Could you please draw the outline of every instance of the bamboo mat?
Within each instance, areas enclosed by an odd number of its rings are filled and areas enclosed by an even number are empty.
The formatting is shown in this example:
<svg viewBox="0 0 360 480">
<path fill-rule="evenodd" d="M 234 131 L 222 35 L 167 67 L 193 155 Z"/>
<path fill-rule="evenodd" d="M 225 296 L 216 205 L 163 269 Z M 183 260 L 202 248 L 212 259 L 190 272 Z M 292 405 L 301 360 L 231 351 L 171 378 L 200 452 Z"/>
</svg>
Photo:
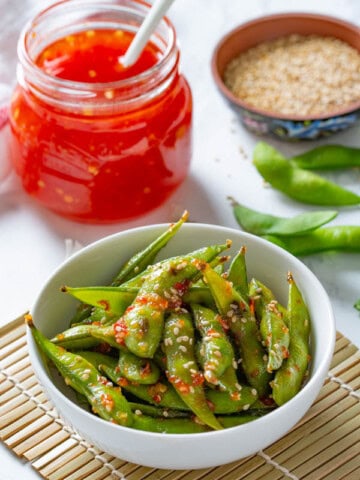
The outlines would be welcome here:
<svg viewBox="0 0 360 480">
<path fill-rule="evenodd" d="M 19 318 L 0 330 L 0 438 L 15 454 L 31 463 L 32 467 L 45 479 L 54 480 L 112 480 L 116 479 L 131 480 L 275 480 L 283 479 L 300 480 L 360 480 L 360 352 L 345 337 L 338 333 L 334 355 L 329 374 L 317 399 L 305 417 L 284 437 L 264 450 L 242 460 L 211 469 L 178 471 L 154 469 L 133 464 L 113 457 L 88 444 L 77 433 L 62 422 L 53 406 L 47 400 L 33 373 L 28 354 L 23 318 Z"/>
</svg>

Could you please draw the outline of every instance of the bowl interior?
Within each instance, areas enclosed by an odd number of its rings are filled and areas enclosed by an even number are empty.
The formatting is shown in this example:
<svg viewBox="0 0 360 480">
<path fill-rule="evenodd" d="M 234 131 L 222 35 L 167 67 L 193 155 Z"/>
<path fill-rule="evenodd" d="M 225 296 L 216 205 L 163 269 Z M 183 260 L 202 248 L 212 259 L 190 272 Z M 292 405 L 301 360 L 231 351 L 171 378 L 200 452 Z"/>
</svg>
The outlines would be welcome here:
<svg viewBox="0 0 360 480">
<path fill-rule="evenodd" d="M 315 34 L 321 36 L 330 36 L 335 37 L 347 43 L 360 52 L 360 37 L 358 27 L 347 22 L 334 18 L 321 15 L 300 13 L 284 14 L 271 15 L 247 22 L 232 30 L 221 39 L 215 49 L 212 59 L 212 72 L 217 86 L 230 101 L 248 110 L 271 116 L 276 115 L 263 112 L 247 104 L 237 97 L 225 86 L 223 79 L 225 68 L 232 59 L 247 50 L 265 41 L 270 41 L 283 36 L 287 36 L 292 34 L 307 35 Z M 360 100 L 349 107 L 331 115 L 333 116 L 360 108 Z M 287 116 L 276 114 L 277 118 L 287 118 Z M 324 115 L 319 115 L 310 118 L 317 118 L 324 117 Z M 304 119 L 301 117 L 291 117 L 295 119 Z"/>
<path fill-rule="evenodd" d="M 226 430 L 190 435 L 159 434 L 139 431 L 105 422 L 77 406 L 75 397 L 59 382 L 54 388 L 54 380 L 44 365 L 31 336 L 28 331 L 29 353 L 36 373 L 49 396 L 66 420 L 87 439 L 108 453 L 138 463 L 159 468 L 203 468 L 226 463 L 251 454 L 268 445 L 282 436 L 301 418 L 316 396 L 325 378 L 332 355 L 335 338 L 335 325 L 329 298 L 318 280 L 304 264 L 282 249 L 257 237 L 233 229 L 203 224 L 185 224 L 158 257 L 163 258 L 191 251 L 215 243 L 224 243 L 228 238 L 234 242 L 229 253 L 233 255 L 242 245 L 246 247 L 246 258 L 249 277 L 254 276 L 272 288 L 279 301 L 286 304 L 288 287 L 287 272 L 291 270 L 308 306 L 312 322 L 312 333 L 311 346 L 312 352 L 311 371 L 306 384 L 298 395 L 281 407 L 253 422 Z M 49 279 L 32 308 L 34 323 L 46 336 L 51 337 L 68 327 L 69 320 L 77 305 L 76 301 L 59 290 L 62 285 L 79 286 L 109 284 L 123 262 L 165 230 L 165 224 L 138 228 L 110 236 L 85 248 L 66 261 Z M 184 452 L 182 456 L 176 455 L 179 448 Z M 259 428 L 263 435 L 258 436 Z"/>
</svg>

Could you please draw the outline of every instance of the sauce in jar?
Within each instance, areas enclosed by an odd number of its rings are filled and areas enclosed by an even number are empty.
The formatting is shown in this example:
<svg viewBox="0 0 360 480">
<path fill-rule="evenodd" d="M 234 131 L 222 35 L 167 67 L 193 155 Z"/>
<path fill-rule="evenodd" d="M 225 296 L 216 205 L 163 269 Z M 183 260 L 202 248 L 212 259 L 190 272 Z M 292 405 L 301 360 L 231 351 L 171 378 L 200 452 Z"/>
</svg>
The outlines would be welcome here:
<svg viewBox="0 0 360 480">
<path fill-rule="evenodd" d="M 90 222 L 112 222 L 138 216 L 162 204 L 185 178 L 189 168 L 191 153 L 191 129 L 192 107 L 191 92 L 185 79 L 179 72 L 179 53 L 176 46 L 174 30 L 168 20 L 163 19 L 162 32 L 166 31 L 168 38 L 159 42 L 150 40 L 135 64 L 127 68 L 122 67 L 121 59 L 136 32 L 122 28 L 112 28 L 115 18 L 110 16 L 109 27 L 102 21 L 100 29 L 90 23 L 91 28 L 74 31 L 41 45 L 46 35 L 39 31 L 39 24 L 35 20 L 19 42 L 20 71 L 19 82 L 12 99 L 10 113 L 12 136 L 11 146 L 13 162 L 26 191 L 47 207 L 60 214 L 79 221 Z M 144 3 L 124 0 L 123 5 L 135 4 L 145 14 Z M 45 11 L 47 18 L 51 12 L 51 7 Z M 59 9 L 64 4 L 57 4 L 52 8 Z"/>
</svg>

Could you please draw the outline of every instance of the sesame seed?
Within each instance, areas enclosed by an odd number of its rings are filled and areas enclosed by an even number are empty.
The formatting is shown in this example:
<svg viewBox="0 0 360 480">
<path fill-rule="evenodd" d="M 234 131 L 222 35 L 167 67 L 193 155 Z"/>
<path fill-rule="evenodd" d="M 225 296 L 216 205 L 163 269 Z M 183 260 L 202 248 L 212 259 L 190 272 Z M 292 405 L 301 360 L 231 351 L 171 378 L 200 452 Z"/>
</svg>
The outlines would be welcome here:
<svg viewBox="0 0 360 480">
<path fill-rule="evenodd" d="M 250 406 L 250 404 L 247 404 L 243 406 L 243 410 L 248 410 Z"/>
<path fill-rule="evenodd" d="M 142 415 L 142 411 L 138 409 L 137 408 L 134 412 L 137 416 L 141 416 Z"/>
<path fill-rule="evenodd" d="M 174 327 L 173 331 L 174 335 L 178 336 L 179 334 L 179 328 L 178 327 Z"/>
<path fill-rule="evenodd" d="M 257 391 L 254 387 L 252 390 L 251 388 L 251 392 L 253 396 L 257 396 Z"/>
<path fill-rule="evenodd" d="M 187 352 L 187 350 L 186 346 L 182 345 L 180 345 L 179 348 L 182 352 Z"/>
</svg>

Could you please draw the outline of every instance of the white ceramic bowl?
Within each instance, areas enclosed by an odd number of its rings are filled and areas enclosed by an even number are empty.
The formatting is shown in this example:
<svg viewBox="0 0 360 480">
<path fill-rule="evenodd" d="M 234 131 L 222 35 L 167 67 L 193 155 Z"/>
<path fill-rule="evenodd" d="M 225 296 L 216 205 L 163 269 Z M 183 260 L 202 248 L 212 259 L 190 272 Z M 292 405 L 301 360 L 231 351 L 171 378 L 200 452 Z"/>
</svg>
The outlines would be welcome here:
<svg viewBox="0 0 360 480">
<path fill-rule="evenodd" d="M 284 405 L 268 414 L 247 424 L 221 431 L 195 434 L 162 434 L 139 431 L 115 425 L 87 412 L 77 405 L 67 391 L 56 386 L 45 369 L 38 351 L 30 333 L 28 332 L 29 351 L 34 369 L 46 393 L 64 419 L 88 441 L 108 453 L 134 463 L 158 468 L 179 469 L 189 469 L 210 467 L 228 463 L 255 453 L 279 439 L 295 425 L 310 407 L 320 390 L 327 373 L 332 356 L 335 339 L 335 324 L 330 301 L 324 289 L 312 272 L 299 260 L 271 243 L 237 230 L 204 224 L 185 224 L 161 253 L 162 258 L 191 251 L 197 248 L 215 243 L 222 243 L 229 238 L 233 240 L 232 254 L 245 244 L 247 250 L 246 258 L 249 276 L 254 276 L 270 286 L 280 301 L 286 303 L 287 297 L 287 272 L 291 270 L 309 308 L 312 324 L 312 336 L 311 340 L 312 358 L 310 375 L 306 384 L 296 396 Z M 42 290 L 32 310 L 35 325 L 46 335 L 50 337 L 67 328 L 70 317 L 75 308 L 76 302 L 59 291 L 59 287 L 65 284 L 76 286 L 103 284 L 109 283 L 123 261 L 146 245 L 165 229 L 166 225 L 156 225 L 129 230 L 107 237 L 88 246 L 61 265 L 50 278 Z"/>
</svg>

